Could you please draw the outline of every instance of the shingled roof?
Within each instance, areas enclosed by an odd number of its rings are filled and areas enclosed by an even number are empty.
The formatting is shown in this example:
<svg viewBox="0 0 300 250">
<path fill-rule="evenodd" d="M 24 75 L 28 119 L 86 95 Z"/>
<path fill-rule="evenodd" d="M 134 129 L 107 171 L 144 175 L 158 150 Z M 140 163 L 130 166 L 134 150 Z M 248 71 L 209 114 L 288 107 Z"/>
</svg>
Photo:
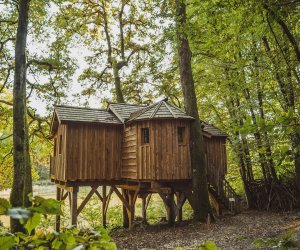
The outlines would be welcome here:
<svg viewBox="0 0 300 250">
<path fill-rule="evenodd" d="M 183 111 L 175 106 L 172 105 L 163 100 L 159 102 L 142 109 L 139 110 L 131 114 L 128 121 L 146 120 L 153 119 L 168 119 L 170 118 L 175 119 L 189 119 L 193 120 L 194 118 L 190 116 L 189 116 Z"/>
<path fill-rule="evenodd" d="M 114 124 L 122 124 L 116 116 L 112 113 L 105 110 L 98 109 L 84 108 L 79 107 L 63 106 L 54 106 L 54 111 L 58 118 L 59 122 L 65 121 L 69 121 L 90 122 L 103 123 Z"/>
<path fill-rule="evenodd" d="M 194 118 L 188 115 L 183 111 L 179 108 L 169 103 L 165 99 L 159 102 L 149 106 L 141 105 L 137 105 L 122 103 L 110 103 L 107 110 L 96 109 L 77 107 L 58 105 L 54 106 L 54 115 L 52 121 L 51 131 L 56 130 L 59 122 L 60 123 L 64 121 L 77 122 L 99 123 L 112 124 L 123 124 L 127 122 L 146 120 L 153 119 L 184 119 L 193 120 Z M 228 136 L 227 134 L 210 124 L 206 123 L 202 121 L 203 131 L 207 133 L 212 136 Z"/>
<path fill-rule="evenodd" d="M 112 111 L 119 119 L 120 121 L 124 123 L 129 118 L 131 114 L 148 106 L 144 105 L 138 105 L 123 103 L 109 103 L 108 110 Z"/>
<path fill-rule="evenodd" d="M 221 136 L 228 137 L 228 135 L 224 132 L 210 124 L 206 123 L 202 121 L 201 122 L 203 126 L 203 131 L 213 136 Z"/>
</svg>

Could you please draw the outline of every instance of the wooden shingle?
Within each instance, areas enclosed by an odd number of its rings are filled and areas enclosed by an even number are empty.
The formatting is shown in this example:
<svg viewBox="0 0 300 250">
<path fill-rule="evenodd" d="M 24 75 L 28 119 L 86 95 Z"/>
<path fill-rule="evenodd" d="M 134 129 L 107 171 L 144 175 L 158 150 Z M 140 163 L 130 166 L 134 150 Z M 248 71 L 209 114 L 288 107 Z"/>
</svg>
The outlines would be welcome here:
<svg viewBox="0 0 300 250">
<path fill-rule="evenodd" d="M 65 121 L 80 122 L 98 123 L 115 124 L 122 124 L 118 118 L 111 112 L 104 110 L 99 109 L 83 108 L 79 107 L 63 106 L 54 106 L 54 111 L 57 116 L 59 122 Z"/>
</svg>

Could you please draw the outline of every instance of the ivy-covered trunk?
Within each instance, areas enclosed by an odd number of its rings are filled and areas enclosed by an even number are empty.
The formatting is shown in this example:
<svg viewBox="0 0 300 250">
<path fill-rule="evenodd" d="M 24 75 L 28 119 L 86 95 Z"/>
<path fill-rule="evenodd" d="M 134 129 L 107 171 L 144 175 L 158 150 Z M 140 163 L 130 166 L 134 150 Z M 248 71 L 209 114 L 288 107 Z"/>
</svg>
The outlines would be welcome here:
<svg viewBox="0 0 300 250">
<path fill-rule="evenodd" d="M 24 195 L 28 195 L 24 193 L 24 187 L 26 172 L 26 160 L 27 156 L 26 152 L 28 149 L 26 142 L 27 137 L 26 134 L 27 129 L 26 128 L 26 54 L 25 56 L 28 23 L 29 5 L 30 0 L 19 0 L 19 14 L 15 50 L 15 70 L 13 94 L 14 99 L 13 102 L 13 151 L 14 167 L 13 182 L 10 199 L 11 203 L 13 207 L 20 207 L 24 205 Z M 11 232 L 24 231 L 22 226 L 18 220 L 11 219 Z"/>
<path fill-rule="evenodd" d="M 211 211 L 208 194 L 207 175 L 205 160 L 205 156 L 203 136 L 201 124 L 198 111 L 197 100 L 195 92 L 191 61 L 191 51 L 189 45 L 187 34 L 183 31 L 186 24 L 186 7 L 184 2 L 180 0 L 176 0 L 176 13 L 177 33 L 178 53 L 180 72 L 181 84 L 184 98 L 185 110 L 191 116 L 195 118 L 195 120 L 192 124 L 191 129 L 191 154 L 192 176 L 192 186 L 193 190 L 192 201 L 192 205 L 194 212 L 194 219 L 201 221 L 205 221 L 208 215 Z"/>
</svg>

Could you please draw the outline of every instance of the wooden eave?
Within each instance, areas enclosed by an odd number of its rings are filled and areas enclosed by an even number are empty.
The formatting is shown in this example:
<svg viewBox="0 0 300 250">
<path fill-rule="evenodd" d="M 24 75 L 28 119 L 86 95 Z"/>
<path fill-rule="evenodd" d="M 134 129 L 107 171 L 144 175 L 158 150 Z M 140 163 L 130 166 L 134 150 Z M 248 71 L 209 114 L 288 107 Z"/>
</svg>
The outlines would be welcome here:
<svg viewBox="0 0 300 250">
<path fill-rule="evenodd" d="M 50 130 L 50 137 L 53 137 L 54 135 L 57 131 L 58 127 L 61 122 L 59 119 L 59 118 L 56 113 L 54 109 L 52 116 Z"/>
</svg>

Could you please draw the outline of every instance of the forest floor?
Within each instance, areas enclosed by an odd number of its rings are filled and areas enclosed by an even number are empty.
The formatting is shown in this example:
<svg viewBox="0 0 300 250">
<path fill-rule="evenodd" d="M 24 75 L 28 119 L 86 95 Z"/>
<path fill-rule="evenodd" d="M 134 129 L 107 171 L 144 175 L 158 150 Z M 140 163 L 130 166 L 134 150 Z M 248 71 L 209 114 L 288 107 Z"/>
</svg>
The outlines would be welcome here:
<svg viewBox="0 0 300 250">
<path fill-rule="evenodd" d="M 293 232 L 292 239 L 297 241 L 299 248 L 294 249 L 300 249 L 300 212 L 278 213 L 255 211 L 245 211 L 237 215 L 228 215 L 218 219 L 216 222 L 209 225 L 201 223 L 191 222 L 187 222 L 171 227 L 164 225 L 155 225 L 149 226 L 141 224 L 136 226 L 130 230 L 118 230 L 110 232 L 112 239 L 117 243 L 118 249 L 175 249 L 178 247 L 185 249 L 194 249 L 207 241 L 214 241 L 219 249 L 258 249 L 254 243 L 255 239 L 264 239 L 280 237 L 289 231 Z"/>
</svg>

